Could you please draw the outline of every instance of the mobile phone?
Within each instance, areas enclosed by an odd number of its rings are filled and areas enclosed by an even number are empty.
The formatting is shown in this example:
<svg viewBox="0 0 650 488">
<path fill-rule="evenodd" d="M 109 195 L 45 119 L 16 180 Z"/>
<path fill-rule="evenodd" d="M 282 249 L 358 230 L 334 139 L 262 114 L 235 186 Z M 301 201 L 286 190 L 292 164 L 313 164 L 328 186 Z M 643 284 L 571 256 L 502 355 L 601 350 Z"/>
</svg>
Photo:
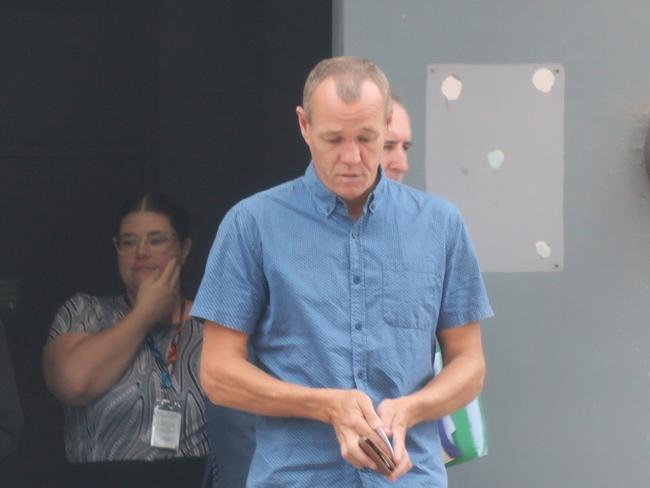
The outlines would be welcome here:
<svg viewBox="0 0 650 488">
<path fill-rule="evenodd" d="M 394 470 L 396 466 L 391 456 L 376 444 L 368 437 L 360 437 L 359 442 L 359 446 L 367 456 L 371 458 L 376 465 L 380 473 L 384 475 L 389 476 Z"/>
</svg>

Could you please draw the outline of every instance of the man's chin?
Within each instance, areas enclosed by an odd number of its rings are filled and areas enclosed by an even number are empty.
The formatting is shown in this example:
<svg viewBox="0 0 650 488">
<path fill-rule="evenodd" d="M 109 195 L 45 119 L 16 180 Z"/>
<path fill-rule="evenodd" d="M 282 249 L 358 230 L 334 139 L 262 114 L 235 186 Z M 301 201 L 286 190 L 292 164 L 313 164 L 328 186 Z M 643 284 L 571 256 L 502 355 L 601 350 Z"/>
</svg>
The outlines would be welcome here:
<svg viewBox="0 0 650 488">
<path fill-rule="evenodd" d="M 350 186 L 344 189 L 341 197 L 347 200 L 355 200 L 362 199 L 366 197 L 372 192 L 374 188 L 374 184 L 370 183 L 372 184 L 356 185 Z"/>
</svg>

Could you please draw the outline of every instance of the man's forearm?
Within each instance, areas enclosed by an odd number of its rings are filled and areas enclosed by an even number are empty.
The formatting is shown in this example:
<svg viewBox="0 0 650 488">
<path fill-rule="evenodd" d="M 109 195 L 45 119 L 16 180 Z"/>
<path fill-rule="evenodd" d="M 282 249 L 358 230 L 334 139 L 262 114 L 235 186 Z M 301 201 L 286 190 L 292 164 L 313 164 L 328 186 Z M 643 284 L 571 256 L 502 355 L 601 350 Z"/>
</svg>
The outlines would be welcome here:
<svg viewBox="0 0 650 488">
<path fill-rule="evenodd" d="M 282 381 L 266 373 L 247 360 L 247 336 L 241 333 L 207 321 L 205 327 L 200 371 L 202 386 L 208 397 L 214 403 L 262 415 L 272 416 L 308 418 L 328 423 L 331 421 L 331 401 L 335 395 L 335 390 L 307 387 Z"/>
<path fill-rule="evenodd" d="M 479 395 L 482 389 L 485 375 L 485 364 L 482 358 L 459 356 L 450 361 L 435 378 L 431 379 L 423 388 L 412 394 L 402 398 L 408 413 L 410 427 L 421 422 L 438 419 L 453 412 L 466 405 Z"/>
<path fill-rule="evenodd" d="M 302 417 L 328 423 L 330 419 L 328 408 L 328 390 L 301 386 L 281 381 L 267 374 L 246 360 L 240 360 L 235 363 L 231 360 L 227 371 L 216 371 L 202 365 L 201 372 L 201 379 L 202 385 L 208 397 L 213 403 L 250 412 L 261 415 L 283 417 Z"/>
</svg>

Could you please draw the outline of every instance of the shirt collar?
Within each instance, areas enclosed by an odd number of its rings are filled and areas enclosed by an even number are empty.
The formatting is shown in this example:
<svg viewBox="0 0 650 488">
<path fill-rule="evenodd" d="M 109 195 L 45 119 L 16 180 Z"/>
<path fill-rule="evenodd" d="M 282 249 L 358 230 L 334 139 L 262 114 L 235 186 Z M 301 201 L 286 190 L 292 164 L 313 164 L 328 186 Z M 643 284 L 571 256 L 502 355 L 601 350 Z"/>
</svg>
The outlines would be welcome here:
<svg viewBox="0 0 650 488">
<path fill-rule="evenodd" d="M 381 165 L 379 165 L 378 172 L 378 181 L 374 189 L 370 194 L 366 203 L 365 209 L 373 214 L 377 212 L 377 208 L 381 205 L 386 198 L 388 182 L 388 180 Z"/>
<path fill-rule="evenodd" d="M 313 161 L 308 165 L 304 178 L 308 190 L 320 211 L 329 217 L 335 209 L 340 199 L 337 195 L 329 190 L 321 181 L 315 171 Z M 380 164 L 378 171 L 378 181 L 374 189 L 369 195 L 364 208 L 366 212 L 368 211 L 374 214 L 384 198 L 386 193 L 387 181 L 383 169 Z"/>
<path fill-rule="evenodd" d="M 312 161 L 308 166 L 305 173 L 304 180 L 308 190 L 317 206 L 321 212 L 328 216 L 333 212 L 336 207 L 337 201 L 337 196 L 323 185 L 323 184 L 317 175 Z"/>
</svg>

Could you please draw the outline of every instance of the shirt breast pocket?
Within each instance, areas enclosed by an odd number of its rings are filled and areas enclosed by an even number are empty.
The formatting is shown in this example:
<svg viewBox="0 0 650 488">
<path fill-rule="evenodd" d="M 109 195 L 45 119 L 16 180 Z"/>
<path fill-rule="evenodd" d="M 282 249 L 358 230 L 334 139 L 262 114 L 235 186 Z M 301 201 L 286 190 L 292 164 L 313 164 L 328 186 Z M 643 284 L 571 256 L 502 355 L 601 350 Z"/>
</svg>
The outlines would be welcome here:
<svg viewBox="0 0 650 488">
<path fill-rule="evenodd" d="M 441 293 L 441 286 L 437 275 L 433 269 L 418 262 L 410 262 L 400 261 L 384 265 L 382 272 L 382 304 L 383 316 L 386 323 L 395 327 L 424 329 L 434 327 L 437 322 Z"/>
</svg>

